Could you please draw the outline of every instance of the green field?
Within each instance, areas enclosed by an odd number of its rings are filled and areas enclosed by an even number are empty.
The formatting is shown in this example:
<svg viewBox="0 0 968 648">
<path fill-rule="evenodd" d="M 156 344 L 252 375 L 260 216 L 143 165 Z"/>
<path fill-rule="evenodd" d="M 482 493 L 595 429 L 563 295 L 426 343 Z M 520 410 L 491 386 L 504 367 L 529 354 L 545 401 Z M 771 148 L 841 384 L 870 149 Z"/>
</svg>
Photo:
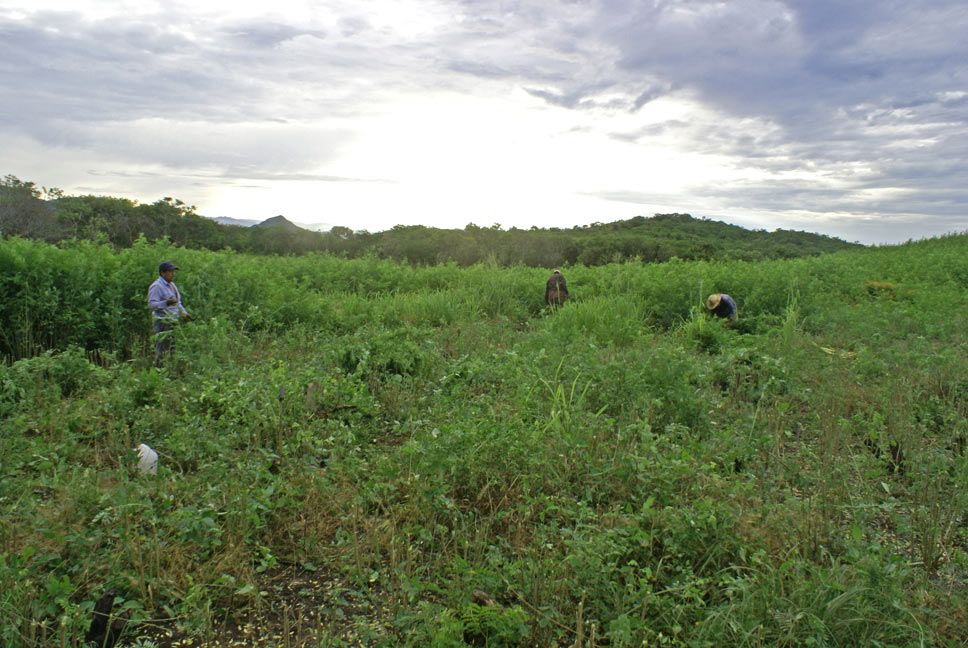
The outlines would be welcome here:
<svg viewBox="0 0 968 648">
<path fill-rule="evenodd" d="M 951 237 L 781 261 L 632 263 L 562 268 L 574 299 L 554 313 L 542 307 L 547 269 L 447 265 L 412 267 L 374 258 L 260 257 L 139 242 L 123 251 L 81 242 L 56 246 L 15 238 L 0 239 L 0 528 L 0 646 L 83 646 L 95 601 L 112 590 L 126 645 L 167 646 L 188 638 L 196 645 L 352 646 L 963 646 L 968 634 L 968 474 L 965 452 L 968 424 L 967 235 Z M 194 322 L 178 328 L 172 361 L 154 369 L 145 294 L 160 261 L 171 258 L 182 268 L 176 278 Z M 711 292 L 729 292 L 739 303 L 740 321 L 728 330 L 701 308 Z M 162 455 L 157 476 L 138 474 L 134 446 L 146 442 Z"/>
</svg>

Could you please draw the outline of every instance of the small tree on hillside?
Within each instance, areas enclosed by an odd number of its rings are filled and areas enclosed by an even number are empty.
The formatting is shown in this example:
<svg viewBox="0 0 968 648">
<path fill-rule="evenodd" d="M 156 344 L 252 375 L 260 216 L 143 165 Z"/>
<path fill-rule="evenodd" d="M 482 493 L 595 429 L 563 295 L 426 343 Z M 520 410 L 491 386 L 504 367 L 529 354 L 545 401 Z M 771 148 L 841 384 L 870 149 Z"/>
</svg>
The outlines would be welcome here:
<svg viewBox="0 0 968 648">
<path fill-rule="evenodd" d="M 59 197 L 63 193 L 58 189 L 39 188 L 32 182 L 24 182 L 12 175 L 6 175 L 0 183 L 0 234 L 55 241 L 60 235 L 56 220 L 43 197 L 54 198 Z"/>
</svg>

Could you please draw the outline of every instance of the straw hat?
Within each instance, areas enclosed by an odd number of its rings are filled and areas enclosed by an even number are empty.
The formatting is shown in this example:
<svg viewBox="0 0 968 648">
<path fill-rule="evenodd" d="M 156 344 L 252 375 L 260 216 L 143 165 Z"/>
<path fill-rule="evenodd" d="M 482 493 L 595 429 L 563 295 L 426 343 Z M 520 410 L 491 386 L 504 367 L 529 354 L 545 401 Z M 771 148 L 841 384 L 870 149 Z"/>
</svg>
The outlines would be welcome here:
<svg viewBox="0 0 968 648">
<path fill-rule="evenodd" d="M 708 310 L 713 310 L 718 307 L 721 301 L 721 294 L 710 294 L 706 301 L 706 306 Z"/>
</svg>

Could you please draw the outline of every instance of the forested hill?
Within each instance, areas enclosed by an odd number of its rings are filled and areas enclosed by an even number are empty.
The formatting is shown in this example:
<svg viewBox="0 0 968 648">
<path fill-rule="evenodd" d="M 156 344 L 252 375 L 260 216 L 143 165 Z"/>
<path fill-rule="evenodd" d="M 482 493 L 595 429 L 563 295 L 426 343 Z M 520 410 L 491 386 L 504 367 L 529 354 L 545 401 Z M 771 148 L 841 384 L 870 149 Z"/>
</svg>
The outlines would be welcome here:
<svg viewBox="0 0 968 648">
<path fill-rule="evenodd" d="M 473 263 L 483 257 L 505 265 L 520 264 L 551 267 L 567 263 L 579 263 L 590 266 L 635 259 L 651 262 L 663 262 L 675 257 L 685 260 L 757 260 L 808 256 L 864 246 L 827 236 L 799 231 L 777 230 L 773 232 L 746 229 L 719 221 L 694 218 L 688 214 L 657 214 L 653 216 L 565 229 L 502 229 L 498 226 L 483 228 L 470 224 L 462 230 L 442 230 L 420 226 L 398 227 L 370 236 L 382 254 L 421 263 L 452 260 L 461 265 Z"/>
<path fill-rule="evenodd" d="M 0 183 L 0 234 L 56 242 L 75 238 L 101 240 L 119 248 L 131 246 L 141 235 L 150 241 L 165 238 L 185 248 L 232 249 L 247 253 L 283 255 L 328 252 L 354 257 L 370 255 L 418 264 L 456 263 L 463 267 L 484 261 L 510 267 L 519 264 L 536 267 L 551 267 L 578 263 L 590 266 L 636 259 L 654 263 L 676 258 L 687 260 L 756 260 L 808 256 L 862 246 L 831 237 L 799 231 L 750 230 L 713 220 L 694 218 L 687 214 L 664 214 L 571 228 L 528 229 L 485 227 L 469 224 L 462 229 L 441 229 L 422 226 L 398 226 L 386 231 L 373 233 L 337 226 L 324 233 L 302 229 L 279 215 L 252 227 L 223 225 L 196 213 L 195 207 L 169 197 L 147 205 L 123 198 L 89 195 L 69 196 L 56 189 L 46 189 L 8 175 Z"/>
</svg>

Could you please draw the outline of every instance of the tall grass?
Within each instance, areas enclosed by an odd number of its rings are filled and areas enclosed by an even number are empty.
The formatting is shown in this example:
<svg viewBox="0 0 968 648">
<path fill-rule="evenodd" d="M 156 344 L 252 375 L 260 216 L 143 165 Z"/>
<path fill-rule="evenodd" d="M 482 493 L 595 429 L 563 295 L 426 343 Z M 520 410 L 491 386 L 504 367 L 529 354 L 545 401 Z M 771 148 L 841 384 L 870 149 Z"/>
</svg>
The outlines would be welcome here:
<svg viewBox="0 0 968 648">
<path fill-rule="evenodd" d="M 968 272 L 965 236 L 784 262 L 634 264 L 564 268 L 573 299 L 553 313 L 543 308 L 544 271 L 486 266 L 413 268 L 377 259 L 258 258 L 145 243 L 119 252 L 84 243 L 58 248 L 16 239 L 0 239 L 0 346 L 0 643 L 11 646 L 80 645 L 99 596 L 112 589 L 130 622 L 127 637 L 160 625 L 183 636 L 217 638 L 231 619 L 270 609 L 284 567 L 329 576 L 340 587 L 313 595 L 359 619 L 312 624 L 285 614 L 291 645 L 327 645 L 339 634 L 366 645 L 641 646 L 959 645 L 968 615 L 959 587 L 968 573 L 964 452 L 968 390 L 962 371 L 968 346 L 959 305 Z M 161 367 L 152 367 L 144 293 L 161 259 L 177 260 L 180 288 L 196 321 L 176 329 L 176 354 Z M 702 301 L 710 292 L 728 292 L 740 303 L 740 322 L 729 328 L 706 314 Z M 162 456 L 158 476 L 138 474 L 134 446 L 146 442 Z"/>
</svg>

